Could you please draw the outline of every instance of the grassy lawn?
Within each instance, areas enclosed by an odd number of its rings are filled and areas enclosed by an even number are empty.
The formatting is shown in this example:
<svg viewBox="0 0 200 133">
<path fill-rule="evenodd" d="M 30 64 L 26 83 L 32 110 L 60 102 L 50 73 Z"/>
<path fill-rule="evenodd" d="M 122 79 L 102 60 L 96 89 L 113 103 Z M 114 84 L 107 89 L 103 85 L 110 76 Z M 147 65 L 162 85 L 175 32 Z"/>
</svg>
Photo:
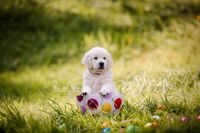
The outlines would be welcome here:
<svg viewBox="0 0 200 133">
<path fill-rule="evenodd" d="M 111 132 L 128 132 L 127 127 L 134 126 L 135 129 L 129 132 L 189 132 L 200 133 L 200 120 L 195 120 L 200 113 L 200 2 L 197 0 L 100 0 L 73 0 L 69 1 L 63 0 L 32 0 L 28 1 L 24 0 L 1 0 L 0 5 L 0 120 L 0 132 L 68 132 L 66 133 L 87 132 L 91 133 L 102 131 L 102 123 L 106 122 L 110 123 Z M 89 113 L 84 115 L 77 109 L 76 101 L 76 97 L 80 92 L 82 84 L 82 75 L 84 67 L 81 63 L 81 59 L 85 52 L 94 46 L 100 46 L 104 47 L 110 51 L 114 60 L 113 77 L 118 89 L 123 95 L 125 99 L 124 105 L 120 113 L 116 115 L 93 116 Z M 159 122 L 159 126 L 149 127 L 144 127 L 148 122 Z M 183 115 L 190 118 L 189 122 L 181 122 L 180 119 Z M 155 120 L 152 115 L 158 115 L 161 120 Z"/>
</svg>

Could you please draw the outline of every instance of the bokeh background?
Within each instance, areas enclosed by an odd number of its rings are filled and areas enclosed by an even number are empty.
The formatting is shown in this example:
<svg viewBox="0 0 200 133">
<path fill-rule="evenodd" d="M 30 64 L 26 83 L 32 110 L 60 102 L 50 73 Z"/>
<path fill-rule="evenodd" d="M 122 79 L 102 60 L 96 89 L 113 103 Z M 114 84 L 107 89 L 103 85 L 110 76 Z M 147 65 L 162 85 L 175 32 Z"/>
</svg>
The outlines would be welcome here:
<svg viewBox="0 0 200 133">
<path fill-rule="evenodd" d="M 53 123 L 58 122 L 47 121 L 43 119 L 44 123 L 48 123 L 46 129 L 38 124 L 41 118 L 50 117 L 41 111 L 50 110 L 49 103 L 50 99 L 61 105 L 68 103 L 75 106 L 75 97 L 80 91 L 82 83 L 82 73 L 84 69 L 80 62 L 82 57 L 87 50 L 95 46 L 100 46 L 104 47 L 110 51 L 113 57 L 115 64 L 113 70 L 114 80 L 118 88 L 125 96 L 130 105 L 140 108 L 145 108 L 151 112 L 155 111 L 155 105 L 164 101 L 169 107 L 168 112 L 176 113 L 174 115 L 185 114 L 195 115 L 200 113 L 199 97 L 200 85 L 200 0 L 0 0 L 0 106 L 0 110 L 5 110 L 0 113 L 0 130 L 5 131 L 15 131 L 19 132 L 34 131 L 35 128 L 41 131 L 57 131 Z M 18 117 L 10 119 L 9 111 L 5 113 L 10 106 L 14 106 L 23 119 L 26 126 L 21 121 L 23 129 L 13 121 Z M 79 123 L 80 131 L 84 128 L 91 130 L 88 127 L 80 122 L 74 122 L 74 126 Z M 146 119 L 141 119 L 138 125 L 144 124 Z M 74 132 L 73 123 L 71 128 L 66 128 L 70 131 Z M 34 118 L 34 122 L 30 121 L 30 116 Z M 166 103 L 166 100 L 171 101 Z"/>
</svg>

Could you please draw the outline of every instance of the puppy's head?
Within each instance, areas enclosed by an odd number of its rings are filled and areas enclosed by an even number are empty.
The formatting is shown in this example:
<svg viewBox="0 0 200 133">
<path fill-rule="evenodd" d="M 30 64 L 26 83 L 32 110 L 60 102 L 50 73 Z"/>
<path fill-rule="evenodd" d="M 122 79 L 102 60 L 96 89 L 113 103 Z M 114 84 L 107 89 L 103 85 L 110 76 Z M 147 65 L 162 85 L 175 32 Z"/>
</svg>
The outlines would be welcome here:
<svg viewBox="0 0 200 133">
<path fill-rule="evenodd" d="M 101 74 L 99 73 L 104 72 L 110 70 L 113 64 L 113 62 L 112 58 L 110 54 L 106 49 L 99 47 L 95 47 L 91 49 L 87 52 L 85 54 L 82 60 L 82 64 L 86 65 L 87 69 L 89 69 L 89 71 L 93 73 L 96 73 Z"/>
</svg>

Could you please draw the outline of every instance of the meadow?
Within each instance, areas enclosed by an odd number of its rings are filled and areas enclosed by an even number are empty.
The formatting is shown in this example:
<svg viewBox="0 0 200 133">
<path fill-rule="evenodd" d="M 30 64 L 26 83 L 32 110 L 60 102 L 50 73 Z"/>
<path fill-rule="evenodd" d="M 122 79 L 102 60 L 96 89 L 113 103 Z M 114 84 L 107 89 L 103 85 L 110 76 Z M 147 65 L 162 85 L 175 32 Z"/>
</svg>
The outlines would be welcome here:
<svg viewBox="0 0 200 133">
<path fill-rule="evenodd" d="M 138 128 L 130 132 L 153 132 L 160 133 L 182 132 L 186 133 L 191 132 L 196 133 L 200 133 L 200 120 L 195 119 L 200 113 L 200 0 L 73 0 L 69 1 L 63 0 L 14 0 L 1 0 L 0 3 L 0 132 L 15 132 L 19 133 L 28 132 L 57 132 L 76 133 L 83 132 L 94 133 L 102 131 L 102 123 L 107 122 L 111 123 L 109 127 L 112 132 L 126 132 L 128 126 L 132 125 Z M 94 116 L 88 113 L 83 115 L 77 108 L 76 101 L 76 95 L 80 94 L 82 83 L 82 74 L 85 68 L 81 63 L 81 59 L 86 51 L 95 46 L 101 46 L 106 48 L 112 55 L 114 60 L 113 75 L 113 79 L 118 89 L 123 95 L 125 99 L 124 105 L 120 113 L 116 115 L 110 115 Z M 157 121 L 151 116 L 156 115 L 160 116 L 159 126 L 153 127 L 144 127 L 149 122 Z M 191 119 L 185 123 L 179 120 L 182 116 L 186 116 Z M 161 105 L 165 108 L 160 109 Z"/>
</svg>

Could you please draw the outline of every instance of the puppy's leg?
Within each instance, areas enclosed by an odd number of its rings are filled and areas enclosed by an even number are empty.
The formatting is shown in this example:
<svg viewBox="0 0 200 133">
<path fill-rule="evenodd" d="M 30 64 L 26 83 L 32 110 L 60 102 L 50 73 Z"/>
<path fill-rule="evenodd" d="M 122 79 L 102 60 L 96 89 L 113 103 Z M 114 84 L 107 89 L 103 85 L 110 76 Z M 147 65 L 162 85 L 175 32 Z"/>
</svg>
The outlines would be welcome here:
<svg viewBox="0 0 200 133">
<path fill-rule="evenodd" d="M 83 86 L 82 91 L 82 95 L 85 96 L 91 93 L 91 88 L 87 86 Z"/>
<path fill-rule="evenodd" d="M 107 89 L 108 88 L 102 88 L 100 92 L 100 95 L 104 97 L 108 95 L 109 95 L 109 93 Z"/>
<path fill-rule="evenodd" d="M 101 87 L 100 94 L 101 95 L 104 97 L 110 94 L 115 92 L 116 91 L 115 86 L 113 83 L 108 83 L 106 84 L 105 84 Z"/>
</svg>

